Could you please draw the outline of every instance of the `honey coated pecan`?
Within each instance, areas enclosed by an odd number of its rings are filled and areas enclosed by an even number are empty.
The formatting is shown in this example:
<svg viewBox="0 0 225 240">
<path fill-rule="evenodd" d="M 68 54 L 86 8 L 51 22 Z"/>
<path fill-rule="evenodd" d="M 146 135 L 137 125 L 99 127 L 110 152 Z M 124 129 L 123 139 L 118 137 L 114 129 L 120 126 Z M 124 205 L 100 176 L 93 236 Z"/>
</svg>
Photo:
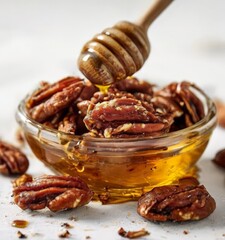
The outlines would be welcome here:
<svg viewBox="0 0 225 240">
<path fill-rule="evenodd" d="M 46 121 L 45 120 L 61 111 L 63 109 L 67 107 L 74 101 L 78 98 L 83 88 L 83 82 L 80 78 L 69 77 L 51 85 L 44 86 L 44 89 L 40 89 L 32 94 L 28 100 L 26 104 L 28 110 L 31 117 L 38 122 L 42 123 Z"/>
<path fill-rule="evenodd" d="M 153 91 L 154 85 L 153 85 L 148 82 L 142 80 L 138 80 L 138 79 L 134 77 L 130 77 L 125 79 L 124 80 L 118 81 L 111 87 L 115 88 L 114 87 L 121 91 L 125 91 L 131 93 L 135 93 L 140 92 L 138 93 L 143 93 L 147 94 L 151 96 L 153 95 Z"/>
<path fill-rule="evenodd" d="M 205 116 L 203 103 L 202 102 L 196 95 L 192 89 L 193 88 L 194 90 L 194 88 L 198 89 L 197 86 L 191 83 L 186 81 L 183 81 L 179 83 L 172 83 L 155 93 L 155 96 L 160 96 L 165 98 L 171 102 L 172 101 L 177 103 L 178 105 L 182 109 L 184 116 L 185 127 L 191 126 L 192 125 L 200 120 Z"/>
<path fill-rule="evenodd" d="M 147 134 L 161 131 L 165 129 L 167 125 L 156 115 L 149 111 L 143 106 L 141 101 L 133 98 L 125 98 L 116 98 L 108 101 L 104 101 L 96 104 L 90 104 L 88 109 L 87 114 L 84 120 L 86 127 L 95 134 L 100 134 L 107 138 L 113 136 L 119 135 L 124 133 L 129 134 Z"/>
<path fill-rule="evenodd" d="M 72 106 L 68 111 L 66 115 L 63 118 L 61 122 L 59 122 L 58 129 L 60 131 L 71 134 L 75 134 L 77 126 L 76 121 L 76 116 L 77 116 L 73 110 Z"/>
<path fill-rule="evenodd" d="M 92 199 L 93 193 L 88 187 L 81 179 L 77 177 L 67 176 L 57 176 L 45 175 L 40 177 L 34 178 L 33 181 L 25 182 L 25 183 L 14 188 L 13 193 L 15 202 L 20 208 L 24 209 L 39 210 L 48 207 L 51 211 L 55 212 L 78 207 L 82 206 L 88 203 Z"/>
<path fill-rule="evenodd" d="M 0 140 L 0 173 L 7 175 L 20 174 L 21 174 L 25 173 L 28 168 L 29 164 L 29 162 L 25 154 L 20 151 L 19 149 L 12 145 L 8 143 L 4 142 Z"/>
<path fill-rule="evenodd" d="M 148 192 L 141 197 L 138 202 L 137 212 L 143 217 L 149 220 L 162 222 L 170 220 L 179 222 L 193 220 L 199 220 L 207 217 L 215 210 L 216 206 L 215 200 L 212 198 L 203 185 L 197 185 L 199 186 L 191 185 L 185 185 L 171 185 L 167 186 L 157 187 Z"/>
</svg>

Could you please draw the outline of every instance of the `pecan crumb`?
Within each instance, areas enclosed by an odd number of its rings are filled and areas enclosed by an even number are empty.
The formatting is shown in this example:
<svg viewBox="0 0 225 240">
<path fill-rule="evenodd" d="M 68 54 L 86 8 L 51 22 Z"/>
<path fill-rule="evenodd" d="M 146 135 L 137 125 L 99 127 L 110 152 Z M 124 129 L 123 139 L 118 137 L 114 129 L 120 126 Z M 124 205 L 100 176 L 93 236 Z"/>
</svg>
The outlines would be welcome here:
<svg viewBox="0 0 225 240">
<path fill-rule="evenodd" d="M 70 233 L 68 230 L 62 230 L 64 231 L 60 232 L 58 236 L 61 238 L 69 238 L 71 234 Z"/>
<path fill-rule="evenodd" d="M 100 200 L 103 205 L 108 203 L 109 199 L 110 199 L 110 195 L 109 192 L 104 192 L 106 193 L 102 193 L 98 195 L 99 200 Z"/>
<path fill-rule="evenodd" d="M 148 235 L 150 235 L 150 233 L 143 228 L 143 229 L 136 231 L 125 231 L 122 226 L 118 231 L 118 234 L 123 237 L 127 238 L 132 239 L 145 236 Z"/>
<path fill-rule="evenodd" d="M 189 234 L 189 231 L 185 230 L 182 232 L 186 235 Z"/>
<path fill-rule="evenodd" d="M 17 231 L 17 234 L 18 238 L 24 239 L 28 237 L 20 231 Z"/>
<path fill-rule="evenodd" d="M 77 221 L 77 218 L 75 216 L 71 216 L 70 218 L 69 216 L 69 220 L 73 221 Z"/>
<path fill-rule="evenodd" d="M 22 130 L 21 128 L 18 128 L 15 134 L 16 139 L 20 145 L 21 144 L 23 146 L 25 142 L 25 141 Z"/>
<path fill-rule="evenodd" d="M 223 149 L 218 152 L 216 154 L 213 160 L 214 163 L 219 166 L 225 168 L 225 149 Z"/>
<path fill-rule="evenodd" d="M 64 223 L 60 225 L 62 226 L 60 227 L 68 228 L 66 229 L 73 228 L 73 226 L 68 223 Z"/>
</svg>

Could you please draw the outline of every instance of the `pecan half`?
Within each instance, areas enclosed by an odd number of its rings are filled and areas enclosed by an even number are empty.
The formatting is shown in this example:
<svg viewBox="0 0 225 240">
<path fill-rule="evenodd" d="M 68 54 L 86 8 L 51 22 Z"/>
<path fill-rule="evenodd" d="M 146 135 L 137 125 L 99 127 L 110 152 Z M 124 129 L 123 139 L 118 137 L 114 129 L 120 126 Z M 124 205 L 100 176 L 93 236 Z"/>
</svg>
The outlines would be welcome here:
<svg viewBox="0 0 225 240">
<path fill-rule="evenodd" d="M 148 192 L 141 197 L 138 202 L 137 212 L 143 217 L 149 220 L 154 221 L 160 221 L 162 222 L 170 220 L 179 222 L 191 220 L 199 220 L 207 217 L 215 210 L 216 206 L 215 200 L 213 199 L 207 191 L 204 186 L 200 185 L 196 186 L 183 184 L 185 185 L 171 185 L 167 186 L 157 187 Z"/>
<path fill-rule="evenodd" d="M 96 104 L 90 104 L 87 113 L 86 117 L 84 119 L 85 124 L 88 129 L 94 133 L 102 135 L 107 138 L 125 133 L 133 135 L 142 134 L 146 134 L 163 131 L 167 126 L 165 122 L 161 120 L 158 116 L 151 112 L 146 109 L 142 102 L 136 99 L 132 98 L 125 98 L 116 98 L 108 101 L 104 101 Z"/>
<path fill-rule="evenodd" d="M 38 105 L 48 99 L 56 93 L 61 91 L 65 88 L 76 82 L 78 82 L 82 80 L 79 78 L 71 77 L 67 77 L 52 84 L 51 84 L 47 82 L 42 82 L 40 83 L 40 87 L 35 91 L 33 93 L 27 101 L 26 103 L 26 107 L 29 109 L 33 108 L 34 106 Z"/>
<path fill-rule="evenodd" d="M 31 117 L 38 122 L 42 123 L 46 121 L 49 117 L 53 116 L 59 112 L 63 109 L 67 107 L 74 101 L 78 98 L 83 88 L 83 82 L 80 78 L 69 77 L 64 79 L 63 79 L 58 82 L 51 85 L 44 86 L 44 88 L 37 91 L 33 94 L 31 96 L 28 100 L 26 104 L 28 110 Z"/>
<path fill-rule="evenodd" d="M 214 163 L 219 166 L 225 168 L 225 149 L 221 149 L 223 150 L 218 151 L 215 156 L 213 160 Z"/>
<path fill-rule="evenodd" d="M 19 149 L 12 145 L 8 143 L 4 142 L 0 140 L 0 173 L 7 175 L 17 174 L 21 174 L 25 173 L 28 168 L 29 164 L 29 162 L 25 154 L 22 153 Z"/>
<path fill-rule="evenodd" d="M 161 90 L 155 93 L 155 96 L 160 96 L 166 98 L 167 100 L 175 102 L 182 109 L 184 116 L 185 127 L 191 126 L 192 125 L 200 120 L 205 116 L 203 103 L 193 91 L 192 88 L 194 88 L 198 89 L 197 86 L 191 83 L 186 81 L 183 81 L 179 83 L 172 83 L 167 86 Z"/>
<path fill-rule="evenodd" d="M 51 211 L 55 212 L 78 207 L 82 206 L 88 203 L 92 199 L 93 193 L 88 187 L 81 179 L 77 177 L 67 176 L 55 176 L 47 175 L 35 178 L 34 178 L 32 182 L 27 182 L 13 189 L 14 201 L 20 208 L 24 209 L 39 210 L 48 207 Z"/>
</svg>

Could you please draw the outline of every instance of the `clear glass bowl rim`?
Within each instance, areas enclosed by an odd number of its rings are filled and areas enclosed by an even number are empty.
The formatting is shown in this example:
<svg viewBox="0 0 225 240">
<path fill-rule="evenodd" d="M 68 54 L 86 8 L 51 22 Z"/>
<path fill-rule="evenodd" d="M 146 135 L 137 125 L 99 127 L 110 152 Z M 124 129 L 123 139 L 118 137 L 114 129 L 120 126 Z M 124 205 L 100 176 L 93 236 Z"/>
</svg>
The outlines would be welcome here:
<svg viewBox="0 0 225 240">
<path fill-rule="evenodd" d="M 212 131 L 215 127 L 217 123 L 216 111 L 216 107 L 214 103 L 208 95 L 198 88 L 194 87 L 204 98 L 205 103 L 207 107 L 207 112 L 204 118 L 199 121 L 193 125 L 189 127 L 179 130 L 172 132 L 166 133 L 159 136 L 153 136 L 122 138 L 101 138 L 88 136 L 78 135 L 74 135 L 62 132 L 45 126 L 41 124 L 30 118 L 25 108 L 26 99 L 30 96 L 28 95 L 19 103 L 18 108 L 16 114 L 16 119 L 20 126 L 24 129 L 24 126 L 29 129 L 29 127 L 36 128 L 37 131 L 41 132 L 45 132 L 44 137 L 46 141 L 50 142 L 59 143 L 59 134 L 60 138 L 69 139 L 76 142 L 85 141 L 90 148 L 100 147 L 105 149 L 107 151 L 116 151 L 114 149 L 123 149 L 127 147 L 132 146 L 132 149 L 135 149 L 135 143 L 138 149 L 143 143 L 144 147 L 147 144 L 152 147 L 156 147 L 165 146 L 165 139 L 168 146 L 168 140 L 170 138 L 169 145 L 173 145 L 178 143 L 183 140 L 188 138 L 190 139 L 194 136 L 203 134 Z"/>
</svg>

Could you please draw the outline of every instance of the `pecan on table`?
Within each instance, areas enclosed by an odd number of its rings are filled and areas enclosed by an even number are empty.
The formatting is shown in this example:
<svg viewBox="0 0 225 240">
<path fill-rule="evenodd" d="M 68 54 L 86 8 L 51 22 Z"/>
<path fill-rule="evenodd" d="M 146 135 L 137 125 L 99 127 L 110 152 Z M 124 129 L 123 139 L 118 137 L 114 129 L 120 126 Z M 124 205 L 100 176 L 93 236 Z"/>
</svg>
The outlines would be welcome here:
<svg viewBox="0 0 225 240">
<path fill-rule="evenodd" d="M 215 156 L 213 160 L 214 163 L 219 166 L 225 168 L 225 149 L 221 149 L 223 150 L 218 151 Z"/>
<path fill-rule="evenodd" d="M 31 117 L 33 119 L 41 123 L 45 122 L 47 119 L 53 116 L 70 105 L 74 101 L 77 99 L 82 91 L 84 85 L 82 80 L 79 78 L 72 77 L 68 77 L 53 84 L 46 84 L 41 88 L 34 92 L 29 98 L 26 103 L 26 106 Z"/>
<path fill-rule="evenodd" d="M 149 220 L 154 221 L 164 222 L 169 220 L 179 222 L 191 220 L 199 220 L 207 217 L 215 210 L 216 206 L 215 200 L 213 199 L 207 191 L 204 186 L 200 185 L 196 186 L 192 185 L 187 185 L 171 185 L 167 186 L 157 187 L 146 193 L 138 200 L 138 204 L 137 211 L 141 216 Z"/>
<path fill-rule="evenodd" d="M 143 229 L 136 231 L 125 231 L 123 227 L 122 227 L 118 230 L 118 234 L 123 237 L 126 238 L 132 239 L 139 238 L 145 236 L 150 235 L 150 233 L 144 229 Z"/>
<path fill-rule="evenodd" d="M 160 118 L 159 116 L 148 110 L 142 102 L 134 98 L 121 97 L 123 98 L 117 98 L 107 101 L 100 102 L 95 104 L 91 103 L 89 106 L 86 117 L 84 118 L 84 122 L 88 130 L 94 134 L 92 135 L 103 136 L 109 138 L 113 136 L 123 136 L 125 134 L 129 136 L 154 134 L 165 131 L 168 125 L 168 123 Z"/>
<path fill-rule="evenodd" d="M 32 182 L 26 182 L 19 186 L 14 188 L 13 193 L 15 202 L 21 209 L 25 209 L 38 210 L 48 207 L 51 211 L 55 212 L 78 207 L 82 206 L 88 203 L 93 198 L 93 193 L 83 181 L 79 177 L 65 176 L 57 176 L 45 175 L 40 177 L 34 178 Z"/>
<path fill-rule="evenodd" d="M 193 88 L 199 89 L 195 85 L 191 83 L 186 81 L 183 81 L 179 83 L 172 83 L 160 90 L 155 93 L 155 96 L 160 96 L 165 98 L 169 101 L 173 101 L 174 102 L 181 108 L 183 112 L 184 120 L 182 120 L 185 124 L 186 125 L 181 127 L 186 127 L 190 126 L 194 124 L 200 120 L 205 116 L 204 107 L 202 102 L 194 92 L 192 89 Z"/>
<path fill-rule="evenodd" d="M 19 149 L 12 145 L 8 143 L 4 142 L 0 140 L 0 173 L 7 175 L 20 174 L 21 174 L 25 173 L 28 168 L 29 164 L 29 162 L 25 154 L 20 151 Z"/>
</svg>

